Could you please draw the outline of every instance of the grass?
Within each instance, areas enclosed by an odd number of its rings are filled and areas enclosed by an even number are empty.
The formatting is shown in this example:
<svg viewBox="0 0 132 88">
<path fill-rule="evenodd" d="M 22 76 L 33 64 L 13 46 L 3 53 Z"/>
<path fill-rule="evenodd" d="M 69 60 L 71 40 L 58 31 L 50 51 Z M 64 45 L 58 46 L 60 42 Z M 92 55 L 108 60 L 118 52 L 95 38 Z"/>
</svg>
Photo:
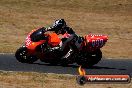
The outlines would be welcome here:
<svg viewBox="0 0 132 88">
<path fill-rule="evenodd" d="M 78 84 L 77 84 L 76 80 L 76 76 L 70 75 L 55 74 L 47 73 L 41 73 L 31 72 L 33 73 L 25 72 L 11 72 L 1 71 L 0 74 L 0 87 L 3 88 L 32 88 L 30 87 L 35 88 L 94 88 L 98 86 L 98 88 L 122 88 L 127 87 L 125 88 L 130 88 L 132 87 L 131 83 L 129 84 L 106 84 L 108 85 L 100 84 L 86 84 L 82 86 Z"/>
<path fill-rule="evenodd" d="M 55 19 L 62 18 L 63 18 L 67 21 L 68 25 L 72 27 L 76 32 L 77 34 L 81 35 L 85 35 L 91 33 L 95 33 L 106 34 L 109 36 L 109 40 L 105 47 L 102 50 L 104 54 L 102 54 L 106 57 L 121 58 L 119 57 L 131 58 L 132 56 L 131 51 L 132 53 L 132 43 L 131 39 L 132 35 L 132 11 L 131 13 L 132 5 L 132 1 L 128 0 L 82 0 L 84 1 L 78 0 L 51 0 L 0 0 L 0 52 L 11 53 L 16 51 L 24 41 L 27 34 L 33 29 L 42 26 L 51 25 Z"/>
<path fill-rule="evenodd" d="M 59 87 L 64 88 L 69 87 L 65 84 L 69 83 L 68 84 L 72 82 L 74 82 L 75 78 L 76 79 L 74 76 L 68 75 L 60 75 L 56 74 L 42 73 L 37 73 L 33 72 L 35 73 L 21 72 L 0 72 L 0 82 L 1 86 L 0 87 L 5 87 L 3 88 L 11 87 L 9 88 L 15 87 L 15 88 L 19 87 L 24 88 L 22 87 L 27 88 L 31 87 L 34 88 L 55 88 Z"/>
</svg>

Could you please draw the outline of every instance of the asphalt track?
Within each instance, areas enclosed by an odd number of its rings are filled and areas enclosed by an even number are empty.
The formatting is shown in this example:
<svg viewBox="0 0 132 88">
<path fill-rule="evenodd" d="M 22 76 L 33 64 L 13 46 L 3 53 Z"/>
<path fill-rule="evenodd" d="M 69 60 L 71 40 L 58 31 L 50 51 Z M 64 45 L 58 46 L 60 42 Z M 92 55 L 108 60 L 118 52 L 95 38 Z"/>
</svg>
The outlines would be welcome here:
<svg viewBox="0 0 132 88">
<path fill-rule="evenodd" d="M 38 61 L 32 64 L 21 63 L 16 60 L 13 54 L 0 54 L 0 70 L 9 71 L 17 71 L 32 72 L 36 72 L 49 73 L 66 74 L 78 75 L 78 66 L 75 64 L 67 66 L 68 67 L 56 66 L 50 65 L 43 62 Z M 85 68 L 86 72 L 86 74 L 129 74 L 132 78 L 132 59 L 101 59 L 103 60 L 98 63 L 98 64 L 91 68 Z"/>
</svg>

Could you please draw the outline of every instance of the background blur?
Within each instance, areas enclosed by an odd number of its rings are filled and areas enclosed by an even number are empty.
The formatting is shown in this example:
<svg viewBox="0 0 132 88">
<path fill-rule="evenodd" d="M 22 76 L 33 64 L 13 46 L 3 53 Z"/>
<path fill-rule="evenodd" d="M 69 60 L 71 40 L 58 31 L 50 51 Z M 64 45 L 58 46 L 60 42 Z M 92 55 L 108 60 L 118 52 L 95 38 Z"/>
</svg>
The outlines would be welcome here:
<svg viewBox="0 0 132 88">
<path fill-rule="evenodd" d="M 82 36 L 91 33 L 96 33 L 105 34 L 109 36 L 109 39 L 107 44 L 106 42 L 106 46 L 102 48 L 103 53 L 104 57 L 123 58 L 131 58 L 132 56 L 132 0 L 0 0 L 0 52 L 3 53 L 14 53 L 18 47 L 20 47 L 25 40 L 27 34 L 33 29 L 43 26 L 51 25 L 56 19 L 63 18 L 67 21 L 68 25 L 73 28 L 76 32 L 77 34 Z"/>
</svg>

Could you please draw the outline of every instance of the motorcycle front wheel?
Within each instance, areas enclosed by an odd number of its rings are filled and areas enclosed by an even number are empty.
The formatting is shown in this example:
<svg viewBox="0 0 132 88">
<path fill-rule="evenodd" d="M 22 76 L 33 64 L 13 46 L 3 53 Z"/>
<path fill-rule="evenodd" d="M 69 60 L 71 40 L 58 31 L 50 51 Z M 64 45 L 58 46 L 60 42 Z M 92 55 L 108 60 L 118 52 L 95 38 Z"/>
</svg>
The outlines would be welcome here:
<svg viewBox="0 0 132 88">
<path fill-rule="evenodd" d="M 38 60 L 38 58 L 34 55 L 27 55 L 27 49 L 24 45 L 23 47 L 21 47 L 18 49 L 17 50 L 15 54 L 16 59 L 20 62 L 23 63 L 32 63 Z"/>
</svg>

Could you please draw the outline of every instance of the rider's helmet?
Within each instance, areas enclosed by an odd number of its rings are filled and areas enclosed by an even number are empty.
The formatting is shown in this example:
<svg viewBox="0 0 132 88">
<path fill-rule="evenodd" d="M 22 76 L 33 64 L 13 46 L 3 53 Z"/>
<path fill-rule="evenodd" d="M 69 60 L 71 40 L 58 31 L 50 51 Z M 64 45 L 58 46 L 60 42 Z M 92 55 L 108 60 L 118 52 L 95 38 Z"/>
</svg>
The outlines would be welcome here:
<svg viewBox="0 0 132 88">
<path fill-rule="evenodd" d="M 53 26 L 56 30 L 55 29 L 56 32 L 61 31 L 66 27 L 66 23 L 64 19 L 60 19 L 56 20 L 53 24 Z"/>
</svg>

